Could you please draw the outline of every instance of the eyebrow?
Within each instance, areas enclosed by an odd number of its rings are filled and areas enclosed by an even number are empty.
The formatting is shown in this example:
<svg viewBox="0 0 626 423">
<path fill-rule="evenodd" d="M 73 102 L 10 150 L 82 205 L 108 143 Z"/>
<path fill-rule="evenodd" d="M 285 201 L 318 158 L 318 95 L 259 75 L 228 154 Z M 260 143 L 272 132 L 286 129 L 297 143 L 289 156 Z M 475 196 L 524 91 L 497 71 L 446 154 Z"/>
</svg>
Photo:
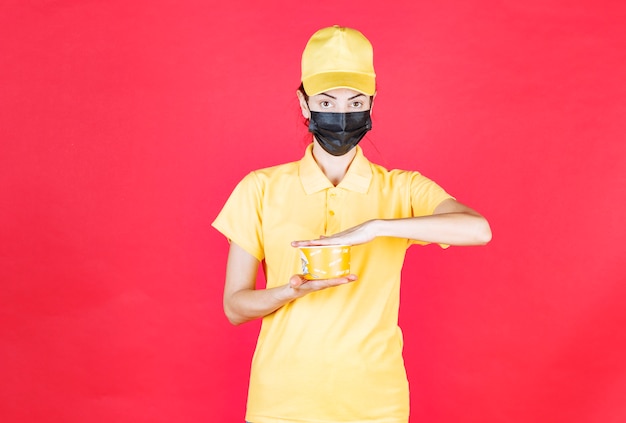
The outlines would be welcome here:
<svg viewBox="0 0 626 423">
<path fill-rule="evenodd" d="M 350 100 L 351 100 L 361 96 L 366 96 L 362 93 L 360 93 L 356 95 L 349 98 L 347 99 Z M 320 95 L 324 95 L 336 100 L 337 98 L 333 96 L 326 93 L 320 93 Z"/>
</svg>

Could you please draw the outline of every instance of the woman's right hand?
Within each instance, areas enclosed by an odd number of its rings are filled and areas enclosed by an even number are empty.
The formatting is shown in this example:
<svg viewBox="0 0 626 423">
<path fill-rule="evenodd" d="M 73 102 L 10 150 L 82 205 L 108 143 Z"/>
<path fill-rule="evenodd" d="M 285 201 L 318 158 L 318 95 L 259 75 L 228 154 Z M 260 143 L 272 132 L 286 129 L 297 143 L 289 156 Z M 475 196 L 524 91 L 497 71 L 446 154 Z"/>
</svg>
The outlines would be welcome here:
<svg viewBox="0 0 626 423">
<path fill-rule="evenodd" d="M 294 275 L 284 285 L 265 289 L 256 289 L 256 279 L 259 261 L 235 243 L 231 242 L 228 258 L 224 291 L 224 311 L 230 322 L 236 325 L 259 318 L 263 317 L 275 311 L 287 303 L 312 292 L 349 283 L 357 279 L 356 275 L 349 275 L 339 278 L 329 279 L 307 280 L 301 275 Z"/>
<path fill-rule="evenodd" d="M 291 277 L 286 287 L 293 296 L 293 299 L 301 297 L 309 293 L 325 289 L 332 287 L 346 284 L 357 280 L 357 275 L 351 274 L 339 278 L 323 279 L 315 279 L 311 280 L 305 279 L 303 275 L 298 274 Z"/>
</svg>

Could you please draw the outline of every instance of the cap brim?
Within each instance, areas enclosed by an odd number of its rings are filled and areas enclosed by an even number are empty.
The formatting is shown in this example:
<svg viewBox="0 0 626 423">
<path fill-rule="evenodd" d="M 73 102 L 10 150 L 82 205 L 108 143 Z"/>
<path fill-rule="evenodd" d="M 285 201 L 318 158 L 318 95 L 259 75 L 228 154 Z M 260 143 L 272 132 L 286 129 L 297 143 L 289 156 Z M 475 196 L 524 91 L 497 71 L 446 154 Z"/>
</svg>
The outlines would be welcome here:
<svg viewBox="0 0 626 423">
<path fill-rule="evenodd" d="M 370 96 L 375 95 L 375 75 L 371 74 L 367 74 L 350 72 L 327 72 L 317 74 L 304 78 L 302 82 L 307 95 L 311 96 L 316 95 L 329 90 L 340 88 L 345 88 L 354 90 Z"/>
</svg>

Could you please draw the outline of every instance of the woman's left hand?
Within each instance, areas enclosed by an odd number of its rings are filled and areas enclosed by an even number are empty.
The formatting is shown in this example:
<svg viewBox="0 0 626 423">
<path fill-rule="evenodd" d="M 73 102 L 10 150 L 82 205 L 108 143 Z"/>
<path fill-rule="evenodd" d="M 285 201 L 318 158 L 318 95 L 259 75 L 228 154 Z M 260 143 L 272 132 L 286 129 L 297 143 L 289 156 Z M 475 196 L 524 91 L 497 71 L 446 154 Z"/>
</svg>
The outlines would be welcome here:
<svg viewBox="0 0 626 423">
<path fill-rule="evenodd" d="M 486 245 L 491 239 L 491 230 L 489 224 L 485 218 L 475 211 L 451 198 L 440 203 L 435 209 L 432 215 L 390 219 L 373 219 L 328 237 L 323 236 L 318 239 L 292 242 L 292 246 L 297 247 L 324 245 L 356 245 L 369 242 L 379 236 L 409 239 L 429 243 L 435 243 L 451 245 Z"/>
<path fill-rule="evenodd" d="M 376 236 L 374 228 L 375 224 L 375 220 L 371 220 L 331 236 L 323 236 L 318 239 L 309 240 L 294 241 L 290 244 L 294 247 L 316 246 L 329 245 L 354 245 L 363 244 L 372 241 Z"/>
</svg>

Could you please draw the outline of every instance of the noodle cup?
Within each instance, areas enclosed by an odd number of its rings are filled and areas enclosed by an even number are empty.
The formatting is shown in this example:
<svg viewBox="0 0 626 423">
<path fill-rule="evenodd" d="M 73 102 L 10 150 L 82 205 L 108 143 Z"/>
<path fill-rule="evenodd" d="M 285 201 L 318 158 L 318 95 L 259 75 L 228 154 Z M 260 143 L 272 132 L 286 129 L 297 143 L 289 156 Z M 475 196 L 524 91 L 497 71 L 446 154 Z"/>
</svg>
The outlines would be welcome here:
<svg viewBox="0 0 626 423">
<path fill-rule="evenodd" d="M 335 278 L 345 276 L 350 273 L 350 251 L 351 249 L 349 245 L 328 245 L 326 246 L 315 246 L 299 247 L 301 255 L 302 272 L 305 279 L 310 280 Z"/>
</svg>

